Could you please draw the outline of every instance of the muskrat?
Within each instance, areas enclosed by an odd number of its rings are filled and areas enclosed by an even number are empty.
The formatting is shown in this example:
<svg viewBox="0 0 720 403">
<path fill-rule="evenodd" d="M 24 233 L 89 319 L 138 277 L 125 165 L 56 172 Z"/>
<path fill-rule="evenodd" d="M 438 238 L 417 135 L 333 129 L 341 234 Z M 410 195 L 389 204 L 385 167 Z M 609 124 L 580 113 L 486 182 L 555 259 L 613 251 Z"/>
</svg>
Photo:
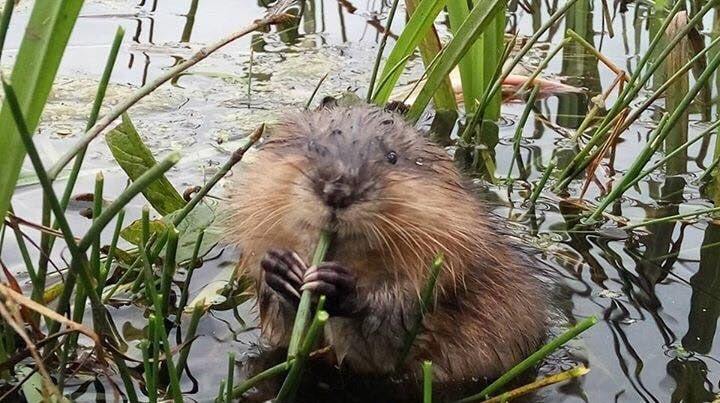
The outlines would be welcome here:
<svg viewBox="0 0 720 403">
<path fill-rule="evenodd" d="M 446 260 L 436 284 L 433 310 L 423 318 L 421 330 L 402 369 L 407 374 L 418 376 L 423 359 L 432 361 L 436 383 L 495 379 L 539 347 L 547 333 L 549 304 L 546 290 L 533 262 L 501 230 L 463 178 L 446 151 L 425 138 L 398 115 L 376 107 L 358 106 L 329 108 L 292 114 L 271 129 L 271 133 L 259 148 L 255 159 L 236 174 L 230 190 L 228 237 L 242 248 L 241 273 L 255 279 L 262 341 L 272 349 L 287 347 L 301 291 L 308 289 L 327 297 L 325 308 L 331 316 L 324 330 L 324 343 L 332 347 L 338 364 L 356 374 L 381 375 L 393 373 L 407 334 L 419 309 L 419 296 L 433 258 L 440 251 Z M 306 268 L 322 228 L 335 231 L 328 262 Z"/>
</svg>

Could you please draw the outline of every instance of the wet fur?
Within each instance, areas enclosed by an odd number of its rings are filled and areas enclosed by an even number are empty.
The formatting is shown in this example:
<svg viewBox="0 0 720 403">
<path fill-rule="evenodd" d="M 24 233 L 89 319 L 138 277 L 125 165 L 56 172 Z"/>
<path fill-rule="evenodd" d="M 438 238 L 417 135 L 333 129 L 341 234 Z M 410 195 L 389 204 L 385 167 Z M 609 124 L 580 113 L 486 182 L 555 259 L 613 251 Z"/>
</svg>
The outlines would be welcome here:
<svg viewBox="0 0 720 403">
<path fill-rule="evenodd" d="M 319 198 L 313 180 L 320 172 L 347 172 L 355 179 L 351 184 L 357 192 L 357 202 L 338 214 L 331 257 L 356 273 L 358 295 L 369 305 L 368 313 L 352 318 L 332 317 L 325 329 L 325 342 L 334 348 L 338 361 L 357 374 L 390 374 L 401 350 L 405 335 L 418 309 L 418 295 L 425 282 L 428 266 L 437 252 L 444 253 L 446 261 L 436 287 L 434 311 L 427 316 L 407 362 L 406 372 L 417 376 L 422 360 L 432 360 L 437 382 L 452 382 L 495 378 L 535 350 L 545 338 L 548 318 L 546 293 L 531 261 L 502 234 L 476 197 L 470 192 L 446 151 L 425 138 L 396 115 L 373 107 L 327 109 L 291 115 L 273 129 L 271 135 L 260 147 L 254 162 L 240 169 L 230 187 L 230 216 L 227 227 L 229 239 L 243 248 L 240 271 L 256 280 L 263 342 L 273 348 L 286 347 L 296 310 L 265 286 L 259 262 L 269 248 L 290 248 L 308 261 L 318 240 L 319 230 L 329 224 L 332 215 Z M 390 149 L 400 155 L 397 164 L 389 165 L 383 156 Z"/>
</svg>

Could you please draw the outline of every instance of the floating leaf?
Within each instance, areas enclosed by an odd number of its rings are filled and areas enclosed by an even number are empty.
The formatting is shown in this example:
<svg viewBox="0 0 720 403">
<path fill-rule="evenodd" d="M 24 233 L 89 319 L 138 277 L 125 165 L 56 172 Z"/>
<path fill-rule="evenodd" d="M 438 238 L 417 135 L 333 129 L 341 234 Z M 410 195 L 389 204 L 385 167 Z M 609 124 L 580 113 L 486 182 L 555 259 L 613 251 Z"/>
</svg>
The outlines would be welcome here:
<svg viewBox="0 0 720 403">
<path fill-rule="evenodd" d="M 115 159 L 131 180 L 135 180 L 157 163 L 150 150 L 146 147 L 127 114 L 123 114 L 121 123 L 109 132 L 106 136 L 107 143 Z M 160 214 L 165 215 L 182 208 L 186 203 L 166 177 L 162 176 L 147 187 L 143 192 L 147 200 Z"/>
</svg>

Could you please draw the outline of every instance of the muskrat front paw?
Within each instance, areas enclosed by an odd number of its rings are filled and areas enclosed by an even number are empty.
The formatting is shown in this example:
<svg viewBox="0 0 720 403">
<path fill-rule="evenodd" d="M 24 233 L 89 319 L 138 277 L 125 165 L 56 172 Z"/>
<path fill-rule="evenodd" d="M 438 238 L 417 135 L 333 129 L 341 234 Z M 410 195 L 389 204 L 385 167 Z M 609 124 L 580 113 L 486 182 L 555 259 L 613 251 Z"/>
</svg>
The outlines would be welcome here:
<svg viewBox="0 0 720 403">
<path fill-rule="evenodd" d="M 292 251 L 280 249 L 269 249 L 261 261 L 261 266 L 264 271 L 264 279 L 266 284 L 279 295 L 292 304 L 296 306 L 300 299 L 302 280 L 306 271 L 306 265 L 298 255 Z"/>
<path fill-rule="evenodd" d="M 305 273 L 303 280 L 303 284 L 300 291 L 310 290 L 315 293 L 325 295 L 326 299 L 325 310 L 330 314 L 334 316 L 352 316 L 359 312 L 359 306 L 356 288 L 356 279 L 354 274 L 344 266 L 335 262 L 326 262 L 316 266 L 310 267 Z"/>
</svg>

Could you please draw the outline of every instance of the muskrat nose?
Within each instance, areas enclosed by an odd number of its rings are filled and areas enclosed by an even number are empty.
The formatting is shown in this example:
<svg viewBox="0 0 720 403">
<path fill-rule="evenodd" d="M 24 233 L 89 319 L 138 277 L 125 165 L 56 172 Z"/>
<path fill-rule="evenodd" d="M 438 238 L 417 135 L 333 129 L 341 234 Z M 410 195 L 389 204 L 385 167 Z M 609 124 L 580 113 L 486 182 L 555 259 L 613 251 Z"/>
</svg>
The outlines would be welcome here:
<svg viewBox="0 0 720 403">
<path fill-rule="evenodd" d="M 346 184 L 334 182 L 336 183 L 327 183 L 323 186 L 322 195 L 325 204 L 333 208 L 342 209 L 348 207 L 352 202 L 351 198 L 352 194 L 351 188 Z"/>
</svg>

